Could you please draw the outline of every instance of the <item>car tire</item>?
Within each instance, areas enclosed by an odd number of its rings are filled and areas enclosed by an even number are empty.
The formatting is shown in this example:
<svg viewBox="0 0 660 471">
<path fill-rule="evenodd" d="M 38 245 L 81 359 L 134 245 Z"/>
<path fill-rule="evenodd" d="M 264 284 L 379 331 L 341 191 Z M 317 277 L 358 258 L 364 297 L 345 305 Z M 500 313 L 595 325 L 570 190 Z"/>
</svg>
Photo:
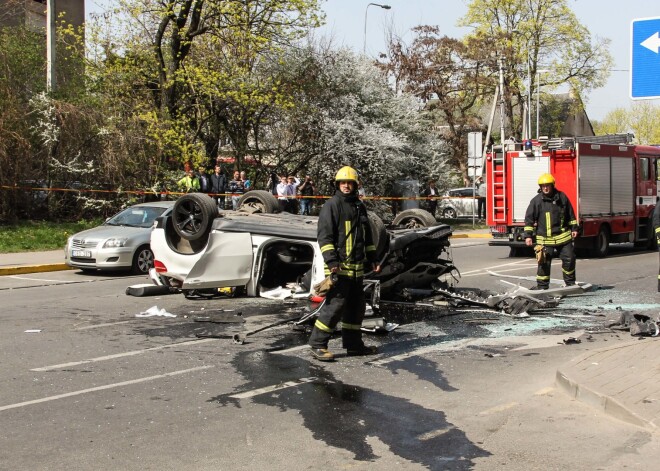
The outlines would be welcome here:
<svg viewBox="0 0 660 471">
<path fill-rule="evenodd" d="M 253 213 L 275 213 L 279 211 L 279 205 L 277 199 L 270 192 L 262 190 L 251 190 L 241 196 L 238 201 L 238 210 L 241 211 Z"/>
<path fill-rule="evenodd" d="M 152 251 L 148 245 L 143 245 L 138 248 L 135 253 L 133 257 L 132 266 L 132 273 L 140 275 L 148 274 L 149 270 L 154 266 L 154 255 Z"/>
<path fill-rule="evenodd" d="M 442 210 L 442 217 L 445 219 L 456 219 L 457 215 L 456 210 L 452 208 L 446 208 Z"/>
<path fill-rule="evenodd" d="M 376 255 L 379 261 L 387 249 L 388 238 L 385 225 L 380 217 L 375 213 L 367 210 L 367 214 L 372 235 L 372 240 L 373 244 L 376 248 Z"/>
<path fill-rule="evenodd" d="M 411 228 L 426 227 L 430 227 L 437 224 L 435 217 L 427 211 L 422 209 L 408 209 L 397 214 L 393 221 L 393 225 L 404 225 Z"/>
<path fill-rule="evenodd" d="M 599 258 L 604 258 L 609 254 L 610 233 L 609 228 L 605 225 L 600 227 L 597 237 L 594 238 L 592 248 L 591 250 L 592 256 Z"/>
<path fill-rule="evenodd" d="M 172 221 L 175 232 L 182 238 L 190 241 L 197 240 L 206 236 L 210 230 L 212 222 L 218 215 L 218 210 L 216 205 L 212 198 L 205 194 L 197 193 L 190 193 L 179 198 L 175 203 L 172 214 Z"/>
</svg>

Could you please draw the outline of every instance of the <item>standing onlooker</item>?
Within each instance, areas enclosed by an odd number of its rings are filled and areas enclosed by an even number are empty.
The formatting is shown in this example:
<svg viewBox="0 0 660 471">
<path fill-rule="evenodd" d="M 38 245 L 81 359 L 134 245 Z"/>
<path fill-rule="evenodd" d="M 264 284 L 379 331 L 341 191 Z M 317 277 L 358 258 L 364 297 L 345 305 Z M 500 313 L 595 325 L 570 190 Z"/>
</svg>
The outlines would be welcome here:
<svg viewBox="0 0 660 471">
<path fill-rule="evenodd" d="M 477 201 L 478 209 L 477 211 L 478 215 L 478 219 L 485 220 L 486 216 L 486 203 L 487 187 L 486 183 L 483 179 L 483 177 L 479 176 L 476 181 L 477 191 Z"/>
<path fill-rule="evenodd" d="M 251 189 L 251 181 L 248 179 L 245 171 L 241 171 L 240 173 L 240 177 L 243 183 L 244 192 L 245 191 L 247 191 Z"/>
<path fill-rule="evenodd" d="M 270 172 L 267 185 L 266 185 L 269 192 L 275 196 L 277 196 L 278 177 L 276 173 L 277 172 Z"/>
<path fill-rule="evenodd" d="M 305 215 L 310 215 L 313 199 L 309 197 L 313 197 L 316 193 L 316 189 L 314 185 L 313 181 L 309 175 L 306 176 L 304 181 L 298 188 L 300 194 L 302 198 L 300 200 L 300 214 Z"/>
<path fill-rule="evenodd" d="M 280 183 L 276 187 L 277 196 L 280 212 L 289 212 L 289 204 L 288 195 L 289 187 L 287 181 L 287 176 L 280 176 Z"/>
<path fill-rule="evenodd" d="M 177 184 L 179 188 L 187 193 L 199 191 L 200 187 L 199 180 L 195 175 L 192 169 L 188 169 L 185 176 L 178 181 Z"/>
<path fill-rule="evenodd" d="M 297 190 L 300 183 L 300 181 L 297 177 L 289 176 L 287 185 L 288 187 L 287 191 L 288 199 L 288 211 L 293 214 L 297 214 L 298 212 Z"/>
<path fill-rule="evenodd" d="M 220 210 L 225 210 L 225 195 L 227 182 L 226 177 L 222 168 L 220 165 L 216 165 L 215 168 L 214 173 L 211 177 L 211 193 L 214 194 L 214 198 Z"/>
<path fill-rule="evenodd" d="M 211 192 L 211 183 L 210 178 L 206 171 L 204 167 L 199 167 L 199 174 L 198 178 L 199 180 L 200 190 L 199 191 L 203 193 L 208 193 L 207 194 Z"/>
<path fill-rule="evenodd" d="M 238 207 L 238 202 L 241 196 L 244 192 L 243 182 L 240 177 L 240 171 L 234 171 L 233 178 L 229 183 L 229 191 L 232 195 L 231 197 L 232 205 L 232 209 L 237 211 Z"/>
<path fill-rule="evenodd" d="M 525 215 L 524 230 L 525 242 L 527 246 L 532 246 L 534 242 L 533 237 L 535 232 L 535 239 L 538 264 L 536 280 L 538 285 L 532 289 L 548 290 L 550 281 L 551 264 L 555 249 L 558 253 L 562 263 L 563 278 L 566 286 L 574 285 L 576 280 L 576 259 L 573 242 L 578 234 L 578 225 L 572 204 L 566 195 L 555 188 L 555 179 L 551 174 L 545 173 L 538 178 L 539 192 L 530 202 Z"/>
<path fill-rule="evenodd" d="M 436 186 L 435 180 L 429 180 L 428 186 L 422 193 L 423 196 L 428 198 L 427 203 L 427 207 L 429 212 L 435 217 L 436 210 L 437 206 L 437 197 L 440 195 Z"/>
<path fill-rule="evenodd" d="M 653 227 L 658 248 L 660 251 L 660 203 L 657 201 L 652 215 Z M 659 267 L 658 280 L 658 292 L 660 292 L 660 269 Z"/>
<path fill-rule="evenodd" d="M 363 285 L 365 262 L 370 261 L 369 267 L 376 273 L 380 272 L 380 266 L 376 261 L 376 253 L 366 209 L 357 194 L 358 178 L 356 170 L 346 165 L 337 172 L 335 179 L 337 189 L 334 195 L 322 207 L 318 221 L 317 236 L 325 264 L 325 274 L 337 278 L 328 292 L 312 331 L 309 341 L 312 356 L 321 361 L 334 361 L 334 354 L 328 350 L 328 343 L 337 324 L 341 320 L 342 345 L 347 351 L 348 355 L 369 355 L 377 353 L 377 347 L 363 344 L 361 329 L 366 307 L 366 303 Z"/>
</svg>

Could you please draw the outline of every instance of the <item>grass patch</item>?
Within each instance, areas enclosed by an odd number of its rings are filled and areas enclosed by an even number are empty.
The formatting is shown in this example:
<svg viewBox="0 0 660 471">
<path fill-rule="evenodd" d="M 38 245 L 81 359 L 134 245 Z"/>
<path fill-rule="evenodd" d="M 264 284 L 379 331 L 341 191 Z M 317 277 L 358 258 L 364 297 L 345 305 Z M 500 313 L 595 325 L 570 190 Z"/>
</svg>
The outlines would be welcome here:
<svg viewBox="0 0 660 471">
<path fill-rule="evenodd" d="M 63 249 L 68 237 L 80 231 L 100 225 L 103 221 L 101 218 L 96 220 L 62 223 L 58 223 L 39 221 L 26 221 L 11 225 L 0 225 L 0 253 L 10 253 L 39 251 Z"/>
</svg>

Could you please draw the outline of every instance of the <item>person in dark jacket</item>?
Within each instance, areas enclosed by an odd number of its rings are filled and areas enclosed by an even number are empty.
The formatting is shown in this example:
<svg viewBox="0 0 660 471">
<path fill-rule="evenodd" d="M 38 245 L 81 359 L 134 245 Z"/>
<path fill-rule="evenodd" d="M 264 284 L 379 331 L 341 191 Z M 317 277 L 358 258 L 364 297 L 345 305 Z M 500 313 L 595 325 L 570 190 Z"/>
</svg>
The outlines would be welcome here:
<svg viewBox="0 0 660 471">
<path fill-rule="evenodd" d="M 366 302 L 363 287 L 363 279 L 365 271 L 365 262 L 369 262 L 372 270 L 378 274 L 380 267 L 376 260 L 376 249 L 374 245 L 366 210 L 358 195 L 358 176 L 356 170 L 346 165 L 338 171 L 335 178 L 337 191 L 322 207 L 318 220 L 317 239 L 325 264 L 325 275 L 334 277 L 335 281 L 326 296 L 325 302 L 314 325 L 309 341 L 312 355 L 320 361 L 334 361 L 334 354 L 328 350 L 328 343 L 340 319 L 342 323 L 342 343 L 348 355 L 367 355 L 377 353 L 377 347 L 363 344 L 360 330 L 366 307 Z"/>
<path fill-rule="evenodd" d="M 652 216 L 652 220 L 654 232 L 658 249 L 660 251 L 660 205 L 657 201 Z M 658 286 L 657 290 L 660 292 L 660 269 L 659 267 L 658 280 Z"/>
<path fill-rule="evenodd" d="M 214 173 L 210 178 L 211 182 L 211 188 L 210 192 L 213 196 L 220 210 L 225 210 L 225 197 L 227 181 L 225 173 L 220 165 L 216 165 Z"/>
<path fill-rule="evenodd" d="M 524 232 L 526 246 L 532 246 L 535 238 L 538 264 L 536 289 L 547 290 L 550 282 L 551 263 L 554 252 L 557 251 L 562 262 L 563 278 L 566 286 L 574 285 L 576 280 L 576 259 L 573 242 L 578 234 L 578 223 L 571 203 L 566 195 L 555 188 L 555 179 L 551 174 L 545 173 L 538 178 L 539 193 L 531 200 L 526 212 Z"/>
</svg>

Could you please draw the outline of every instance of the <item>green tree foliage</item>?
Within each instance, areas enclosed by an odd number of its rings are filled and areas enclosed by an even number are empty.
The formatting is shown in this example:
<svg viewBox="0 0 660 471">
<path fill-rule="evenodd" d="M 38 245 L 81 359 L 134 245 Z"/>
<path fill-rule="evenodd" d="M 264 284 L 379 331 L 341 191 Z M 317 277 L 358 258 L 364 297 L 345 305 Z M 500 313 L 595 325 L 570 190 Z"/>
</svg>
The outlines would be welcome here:
<svg viewBox="0 0 660 471">
<path fill-rule="evenodd" d="M 122 0 L 116 15 L 110 19 L 123 28 L 99 29 L 102 34 L 97 35 L 98 68 L 97 77 L 103 90 L 111 81 L 125 86 L 126 80 L 134 86 L 128 89 L 124 86 L 115 91 L 140 103 L 142 120 L 149 136 L 159 149 L 163 160 L 173 162 L 200 162 L 216 153 L 218 142 L 228 138 L 237 159 L 238 168 L 247 152 L 255 119 L 269 107 L 287 100 L 280 90 L 281 85 L 255 73 L 262 62 L 277 60 L 282 47 L 303 36 L 311 28 L 321 23 L 316 0 Z"/>
<path fill-rule="evenodd" d="M 660 128 L 658 124 L 660 121 L 660 106 L 654 105 L 647 101 L 638 101 L 630 109 L 618 108 L 609 112 L 602 121 L 595 124 L 594 127 L 597 134 L 608 134 L 627 133 L 632 132 L 635 136 L 635 142 L 644 145 L 660 145 Z"/>
<path fill-rule="evenodd" d="M 504 92 L 507 122 L 516 136 L 521 137 L 524 118 L 524 103 L 530 91 L 536 90 L 536 77 L 540 77 L 541 86 L 548 90 L 560 85 L 568 85 L 580 96 L 604 84 L 612 64 L 612 59 L 608 49 L 609 39 L 593 38 L 586 27 L 581 24 L 569 6 L 567 0 L 471 0 L 468 6 L 468 13 L 460 20 L 460 25 L 474 28 L 471 37 L 477 39 L 485 37 L 496 38 L 498 42 L 492 51 L 502 57 L 504 68 Z M 543 69 L 548 69 L 548 73 L 536 74 Z"/>
<path fill-rule="evenodd" d="M 469 183 L 467 160 L 467 132 L 481 130 L 480 107 L 487 95 L 492 95 L 492 83 L 488 76 L 493 67 L 493 59 L 488 52 L 489 48 L 485 47 L 483 39 L 479 41 L 480 47 L 474 44 L 474 38 L 464 42 L 445 36 L 440 36 L 437 27 L 421 26 L 413 29 L 415 36 L 410 46 L 406 46 L 400 39 L 392 39 L 389 45 L 389 60 L 384 66 L 394 79 L 397 88 L 418 97 L 424 105 L 425 112 L 434 122 L 439 135 L 444 139 L 452 150 L 448 162 L 459 171 L 465 184 Z"/>
</svg>

